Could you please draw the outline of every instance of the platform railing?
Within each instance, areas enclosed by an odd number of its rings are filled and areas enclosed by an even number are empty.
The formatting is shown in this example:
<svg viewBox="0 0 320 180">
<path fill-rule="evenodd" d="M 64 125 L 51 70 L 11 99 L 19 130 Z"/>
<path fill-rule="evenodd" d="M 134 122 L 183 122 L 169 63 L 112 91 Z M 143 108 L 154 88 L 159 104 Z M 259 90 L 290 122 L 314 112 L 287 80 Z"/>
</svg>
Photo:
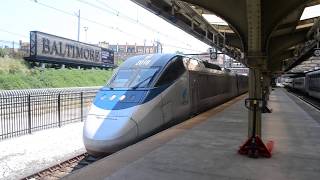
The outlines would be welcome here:
<svg viewBox="0 0 320 180">
<path fill-rule="evenodd" d="M 50 128 L 59 127 L 70 123 L 82 121 L 85 119 L 91 103 L 96 93 L 100 87 L 88 87 L 86 88 L 65 88 L 43 89 L 21 90 L 14 90 L 0 91 L 0 140 L 27 134 L 37 131 Z"/>
</svg>

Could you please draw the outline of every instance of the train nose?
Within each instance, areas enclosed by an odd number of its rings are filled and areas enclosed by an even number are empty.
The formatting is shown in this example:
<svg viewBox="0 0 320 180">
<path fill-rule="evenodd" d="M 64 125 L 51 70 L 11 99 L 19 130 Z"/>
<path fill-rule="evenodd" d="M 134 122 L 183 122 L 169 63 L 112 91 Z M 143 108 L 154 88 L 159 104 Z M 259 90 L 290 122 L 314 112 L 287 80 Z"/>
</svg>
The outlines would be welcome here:
<svg viewBox="0 0 320 180">
<path fill-rule="evenodd" d="M 138 136 L 138 128 L 134 120 L 129 117 L 107 117 L 107 118 L 94 115 L 88 115 L 87 119 L 84 125 L 83 134 L 84 144 L 89 154 L 95 155 L 115 152 L 131 142 Z"/>
</svg>

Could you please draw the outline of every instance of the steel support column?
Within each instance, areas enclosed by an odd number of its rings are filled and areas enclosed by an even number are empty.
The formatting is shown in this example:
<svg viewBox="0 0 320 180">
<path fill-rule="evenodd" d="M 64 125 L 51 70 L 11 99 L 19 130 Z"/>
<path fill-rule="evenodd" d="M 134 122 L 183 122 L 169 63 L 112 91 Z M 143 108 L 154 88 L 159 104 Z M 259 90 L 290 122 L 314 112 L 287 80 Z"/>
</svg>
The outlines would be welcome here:
<svg viewBox="0 0 320 180">
<path fill-rule="evenodd" d="M 240 154 L 247 155 L 250 157 L 256 158 L 260 156 L 271 157 L 271 151 L 273 146 L 273 142 L 269 142 L 266 147 L 261 138 L 261 115 L 263 107 L 263 97 L 262 92 L 264 84 L 264 78 L 263 73 L 266 69 L 266 58 L 263 53 L 262 44 L 262 40 L 261 25 L 262 21 L 261 12 L 261 0 L 247 0 L 247 9 L 248 31 L 248 42 L 247 63 L 250 69 L 249 74 L 249 98 L 245 100 L 246 107 L 249 109 L 248 140 L 242 145 L 238 151 Z"/>
<path fill-rule="evenodd" d="M 261 33 L 261 0 L 246 0 L 247 8 L 248 30 L 248 63 L 250 68 L 249 75 L 249 98 L 254 99 L 262 99 L 261 94 L 262 96 L 261 89 L 261 68 L 263 60 L 262 55 L 261 38 L 262 40 Z M 257 110 L 255 113 L 251 108 L 249 112 L 248 137 L 252 137 L 253 125 L 254 123 L 256 126 L 256 135 L 261 136 L 261 110 Z M 255 120 L 257 122 L 252 122 Z"/>
<path fill-rule="evenodd" d="M 262 78 L 261 71 L 261 70 L 253 68 L 250 68 L 249 73 L 249 98 L 252 99 L 262 99 L 261 76 Z M 249 137 L 251 137 L 253 132 L 253 124 L 255 124 L 256 132 L 254 133 L 260 137 L 261 137 L 261 111 L 259 108 L 255 113 L 251 108 L 249 111 L 248 136 Z M 253 121 L 255 120 L 256 122 L 254 123 Z M 255 114 L 255 119 L 254 117 Z"/>
</svg>

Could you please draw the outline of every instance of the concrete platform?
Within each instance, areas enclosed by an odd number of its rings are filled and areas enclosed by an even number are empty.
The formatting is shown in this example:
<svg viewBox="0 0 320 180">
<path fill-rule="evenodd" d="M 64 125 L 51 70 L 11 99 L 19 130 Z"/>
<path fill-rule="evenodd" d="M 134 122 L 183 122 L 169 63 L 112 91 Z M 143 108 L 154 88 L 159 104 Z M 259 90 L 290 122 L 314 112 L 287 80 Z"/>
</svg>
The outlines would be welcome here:
<svg viewBox="0 0 320 180">
<path fill-rule="evenodd" d="M 116 153 L 69 175 L 64 179 L 129 179 L 133 180 L 150 179 L 188 180 L 217 179 L 267 179 L 265 180 L 288 179 L 292 180 L 299 179 L 319 179 L 320 175 L 320 127 L 319 123 L 290 98 L 283 89 L 277 89 L 271 93 L 269 104 L 273 110 L 273 113 L 263 115 L 263 140 L 272 139 L 275 143 L 273 157 L 269 159 L 263 158 L 253 159 L 237 154 L 238 147 L 243 143 L 246 138 L 247 132 L 247 111 L 244 106 L 244 96 L 235 99 L 223 105 L 208 111 L 185 122 L 153 136 L 145 140 Z"/>
<path fill-rule="evenodd" d="M 31 134 L 0 141 L 0 180 L 5 179 L 5 180 L 12 179 L 20 179 L 62 162 L 75 156 L 85 152 L 85 149 L 82 140 L 82 135 L 83 123 L 81 122 L 66 125 L 59 128 L 54 128 L 35 132 Z"/>
</svg>

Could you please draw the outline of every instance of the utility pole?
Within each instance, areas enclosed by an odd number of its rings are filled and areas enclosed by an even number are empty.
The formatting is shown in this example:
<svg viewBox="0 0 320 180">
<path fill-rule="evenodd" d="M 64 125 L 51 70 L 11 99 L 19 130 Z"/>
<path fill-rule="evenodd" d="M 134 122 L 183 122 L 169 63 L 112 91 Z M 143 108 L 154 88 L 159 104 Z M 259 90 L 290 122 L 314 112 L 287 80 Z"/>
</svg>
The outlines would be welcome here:
<svg viewBox="0 0 320 180">
<path fill-rule="evenodd" d="M 77 14 L 78 20 L 78 32 L 77 41 L 79 41 L 80 35 L 80 9 L 79 9 Z"/>
<path fill-rule="evenodd" d="M 14 56 L 14 41 L 12 41 L 12 56 Z"/>
<path fill-rule="evenodd" d="M 85 42 L 87 42 L 87 35 L 88 27 L 86 25 L 84 28 L 83 26 L 85 33 Z"/>
</svg>

